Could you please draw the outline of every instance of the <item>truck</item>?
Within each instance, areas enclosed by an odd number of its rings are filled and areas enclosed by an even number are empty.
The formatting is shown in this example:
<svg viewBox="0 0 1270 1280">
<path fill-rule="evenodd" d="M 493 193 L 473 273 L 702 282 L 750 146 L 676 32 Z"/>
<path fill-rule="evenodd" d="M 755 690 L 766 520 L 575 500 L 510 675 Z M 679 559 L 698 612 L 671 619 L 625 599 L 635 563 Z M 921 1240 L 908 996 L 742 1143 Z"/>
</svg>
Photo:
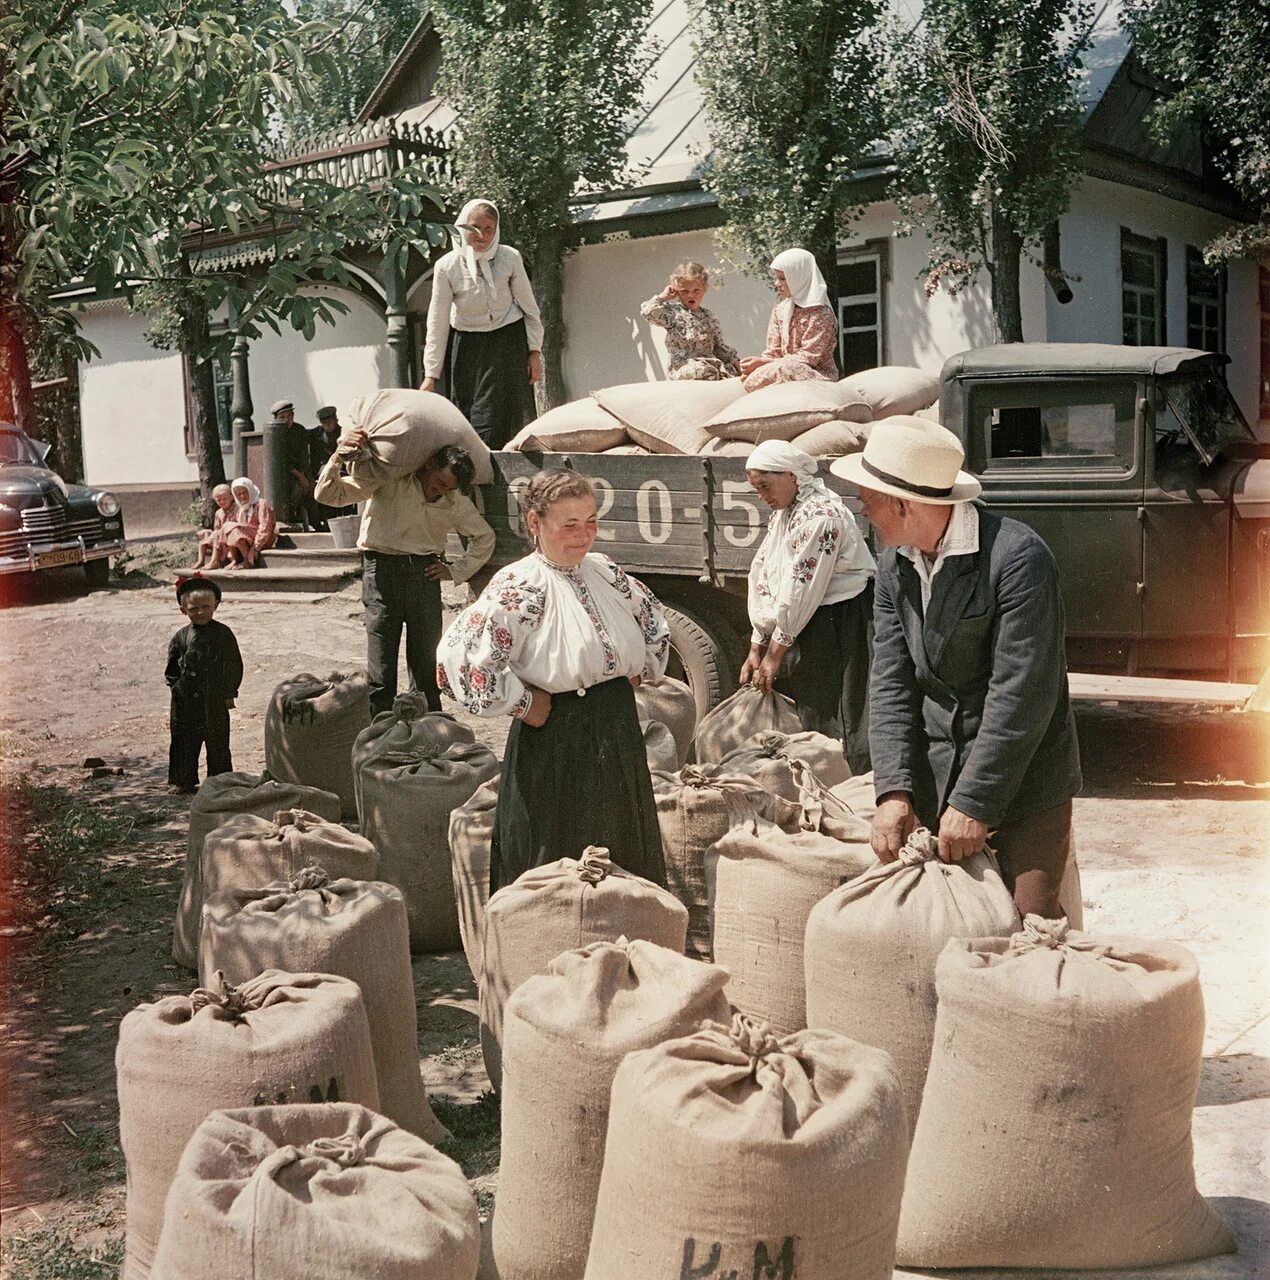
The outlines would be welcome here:
<svg viewBox="0 0 1270 1280">
<path fill-rule="evenodd" d="M 984 506 L 1028 524 L 1044 538 L 1056 557 L 1066 613 L 1068 665 L 1074 672 L 1255 682 L 1270 663 L 1270 444 L 1258 442 L 1224 381 L 1225 356 L 1192 349 L 1088 344 L 1003 344 L 966 351 L 945 361 L 940 378 L 939 420 L 964 443 L 967 469 L 982 481 Z M 495 479 L 486 496 L 486 513 L 498 536 L 492 565 L 506 564 L 526 552 L 519 526 L 519 489 L 541 468 L 564 467 L 589 477 L 596 486 L 600 526 L 596 548 L 645 580 L 666 606 L 672 645 L 671 673 L 691 684 L 701 714 L 732 691 L 749 645 L 745 576 L 766 527 L 768 511 L 746 481 L 743 457 L 498 452 L 494 456 Z M 861 519 L 855 489 L 830 474 L 825 461 L 823 477 Z"/>
</svg>

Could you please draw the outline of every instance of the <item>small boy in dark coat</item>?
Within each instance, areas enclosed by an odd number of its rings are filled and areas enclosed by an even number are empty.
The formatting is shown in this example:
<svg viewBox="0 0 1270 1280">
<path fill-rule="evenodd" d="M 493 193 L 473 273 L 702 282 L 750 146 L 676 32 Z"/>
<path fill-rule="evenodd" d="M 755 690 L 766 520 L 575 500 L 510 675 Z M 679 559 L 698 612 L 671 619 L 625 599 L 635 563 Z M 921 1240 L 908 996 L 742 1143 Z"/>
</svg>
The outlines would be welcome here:
<svg viewBox="0 0 1270 1280">
<path fill-rule="evenodd" d="M 212 618 L 223 594 L 216 583 L 197 574 L 178 580 L 176 591 L 179 606 L 190 622 L 174 634 L 169 644 L 165 678 L 171 690 L 169 784 L 183 794 L 197 791 L 199 751 L 206 744 L 208 776 L 232 771 L 229 709 L 234 706 L 244 670 L 239 649 L 231 629 Z"/>
</svg>

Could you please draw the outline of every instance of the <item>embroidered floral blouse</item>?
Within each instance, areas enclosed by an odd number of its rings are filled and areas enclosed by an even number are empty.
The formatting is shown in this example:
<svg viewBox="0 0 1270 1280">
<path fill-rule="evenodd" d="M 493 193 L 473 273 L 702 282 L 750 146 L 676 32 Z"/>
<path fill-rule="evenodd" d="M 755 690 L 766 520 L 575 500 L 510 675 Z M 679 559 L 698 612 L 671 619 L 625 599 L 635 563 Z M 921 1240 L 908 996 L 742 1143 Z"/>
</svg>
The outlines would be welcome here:
<svg viewBox="0 0 1270 1280">
<path fill-rule="evenodd" d="M 731 376 L 739 375 L 739 357 L 737 351 L 724 342 L 720 324 L 716 316 L 704 307 L 691 310 L 675 299 L 664 299 L 659 294 L 641 304 L 641 314 L 649 323 L 666 329 L 666 347 L 669 364 L 668 373 L 673 374 L 682 366 L 692 359 L 710 359 L 718 362 L 722 373 Z"/>
<path fill-rule="evenodd" d="M 764 539 L 750 566 L 748 584 L 748 607 L 754 642 L 763 645 L 772 641 L 790 647 L 819 607 L 851 599 L 863 591 L 877 568 L 853 516 L 840 498 L 819 483 L 803 485 L 791 506 L 773 513 Z"/>
<path fill-rule="evenodd" d="M 498 571 L 479 598 L 452 622 L 437 649 L 437 681 L 440 691 L 476 715 L 524 715 L 531 703 L 530 685 L 552 693 L 581 689 L 618 677 L 642 676 L 650 679 L 665 673 L 669 650 L 669 627 L 657 599 L 647 588 L 604 555 L 592 552 L 575 568 L 557 567 L 536 552 Z"/>
<path fill-rule="evenodd" d="M 837 380 L 838 373 L 834 358 L 838 338 L 837 325 L 833 310 L 827 305 L 794 308 L 789 322 L 788 342 L 784 336 L 782 320 L 784 303 L 773 309 L 767 331 L 764 355 L 772 362 L 760 366 L 745 378 L 745 389 L 750 392 L 779 382 L 810 380 Z"/>
</svg>

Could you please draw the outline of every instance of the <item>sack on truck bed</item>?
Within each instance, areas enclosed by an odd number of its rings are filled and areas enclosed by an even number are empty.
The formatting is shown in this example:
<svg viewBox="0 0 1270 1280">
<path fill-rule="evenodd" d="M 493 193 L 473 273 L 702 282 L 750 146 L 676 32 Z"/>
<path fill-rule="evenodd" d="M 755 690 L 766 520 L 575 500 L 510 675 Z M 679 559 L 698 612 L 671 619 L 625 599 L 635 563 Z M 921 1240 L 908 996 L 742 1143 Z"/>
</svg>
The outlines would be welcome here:
<svg viewBox="0 0 1270 1280">
<path fill-rule="evenodd" d="M 687 761 L 697 720 L 696 703 L 690 688 L 687 684 L 668 676 L 643 680 L 635 692 L 637 711 L 640 722 L 656 721 L 666 726 L 674 737 L 678 762 L 674 768 L 679 769 Z"/>
<path fill-rule="evenodd" d="M 503 447 L 506 451 L 561 453 L 596 453 L 609 452 L 628 444 L 626 429 L 615 417 L 599 406 L 592 396 L 552 408 L 526 426 Z"/>
<path fill-rule="evenodd" d="M 727 1021 L 730 1009 L 722 993 L 727 973 L 648 942 L 621 939 L 563 953 L 550 962 L 546 974 L 529 978 L 510 998 L 505 1011 L 504 1080 L 500 1176 L 492 1228 L 493 1255 L 500 1280 L 582 1280 L 599 1186 L 613 1077 L 625 1054 L 694 1032 L 703 1020 Z"/>
<path fill-rule="evenodd" d="M 294 1102 L 346 1101 L 378 1109 L 379 1099 L 368 1023 L 361 992 L 355 983 L 335 975 L 268 971 L 235 988 L 219 977 L 188 996 L 171 996 L 140 1006 L 123 1017 L 115 1056 L 122 1146 L 127 1166 L 126 1248 L 122 1280 L 144 1280 L 150 1273 L 163 1219 L 164 1203 L 181 1155 L 194 1132 L 213 1110 Z"/>
<path fill-rule="evenodd" d="M 726 755 L 719 763 L 720 770 L 727 773 L 753 777 L 758 784 L 772 794 L 793 802 L 799 801 L 800 790 L 790 763 L 799 760 L 806 764 L 824 787 L 832 787 L 850 778 L 850 768 L 843 755 L 843 746 L 840 740 L 812 731 L 792 732 L 764 731 L 755 734 L 746 742 Z"/>
<path fill-rule="evenodd" d="M 225 890 L 205 903 L 200 961 L 204 984 L 219 970 L 237 984 L 268 968 L 340 974 L 360 986 L 368 1017 L 382 1112 L 397 1123 L 431 1142 L 443 1141 L 447 1132 L 431 1112 L 419 1068 L 417 1017 L 404 904 L 398 889 L 383 883 L 346 880 L 331 881 L 320 869 L 308 868 L 288 882 L 253 890 Z"/>
<path fill-rule="evenodd" d="M 394 388 L 379 391 L 354 401 L 350 410 L 351 424 L 368 432 L 369 439 L 365 449 L 349 455 L 354 475 L 363 470 L 375 478 L 394 479 L 417 472 L 438 450 L 447 445 L 456 445 L 468 453 L 474 465 L 476 485 L 489 484 L 494 479 L 490 451 L 460 410 L 444 397 L 436 393 Z"/>
<path fill-rule="evenodd" d="M 741 378 L 731 378 L 717 381 L 648 382 L 618 385 L 593 392 L 595 402 L 624 426 L 631 440 L 657 454 L 695 455 L 712 438 L 703 425 L 717 412 L 744 394 Z"/>
<path fill-rule="evenodd" d="M 902 366 L 882 366 L 876 368 L 859 371 L 844 378 L 838 384 L 845 394 L 864 401 L 868 404 L 875 422 L 891 416 L 914 414 L 936 403 L 939 395 L 939 378 L 912 367 Z"/>
<path fill-rule="evenodd" d="M 800 733 L 802 727 L 793 702 L 783 695 L 774 693 L 762 694 L 752 686 L 746 685 L 721 703 L 701 719 L 693 740 L 692 759 L 697 764 L 715 764 L 746 743 L 757 733 L 772 731 L 788 734 Z"/>
<path fill-rule="evenodd" d="M 1234 1237 L 1195 1189 L 1190 1121 L 1202 1063 L 1204 1015 L 1196 958 L 1176 943 L 1070 932 L 1063 923 L 1029 915 L 1013 939 L 950 940 L 936 965 L 938 1007 L 932 1057 L 908 1168 L 898 1247 L 899 1264 L 912 1267 L 1143 1268 L 1235 1251 Z"/>
<path fill-rule="evenodd" d="M 607 849 L 590 846 L 579 859 L 566 858 L 525 871 L 517 880 L 495 893 L 487 903 L 480 985 L 481 1045 L 487 1072 L 496 1090 L 500 1086 L 503 1011 L 508 998 L 527 978 L 546 971 L 549 962 L 561 953 L 598 942 L 643 939 L 683 953 L 686 936 L 687 909 L 665 889 L 612 864 Z"/>
<path fill-rule="evenodd" d="M 448 837 L 451 859 L 451 871 L 463 948 L 472 977 L 479 983 L 483 949 L 484 917 L 489 894 L 490 850 L 495 818 L 500 779 L 495 777 L 481 786 L 465 804 L 455 809 L 450 818 Z"/>
<path fill-rule="evenodd" d="M 840 383 L 807 380 L 772 384 L 744 395 L 714 415 L 705 425 L 706 432 L 716 439 L 744 441 L 753 445 L 769 440 L 791 441 L 813 429 L 832 422 L 868 423 L 873 419 L 870 405 L 861 397 L 848 393 Z"/>
<path fill-rule="evenodd" d="M 897 1082 L 886 1054 L 828 1031 L 810 1030 L 782 1039 L 736 1015 L 729 1026 L 709 1024 L 695 1034 L 627 1055 L 614 1078 L 604 1162 L 585 1280 L 627 1280 L 644 1276 L 722 1280 L 891 1280 L 907 1143 Z"/>
<path fill-rule="evenodd" d="M 475 1280 L 479 1256 L 478 1210 L 459 1165 L 384 1117 L 358 1105 L 271 1107 L 216 1112 L 201 1125 L 184 1153 L 170 1195 L 154 1274 L 164 1280 L 414 1280 Z"/>
<path fill-rule="evenodd" d="M 191 803 L 186 857 L 181 891 L 175 921 L 172 954 L 177 963 L 191 970 L 198 969 L 199 930 L 204 894 L 202 884 L 202 850 L 207 833 L 236 815 L 250 814 L 263 818 L 272 818 L 280 811 L 296 808 L 312 813 L 327 821 L 338 822 L 341 814 L 340 798 L 334 793 L 275 779 L 267 772 L 259 776 L 236 772 L 210 777 L 202 784 Z"/>
<path fill-rule="evenodd" d="M 279 684 L 272 695 L 265 719 L 265 754 L 267 771 L 277 778 L 335 792 L 340 797 L 342 817 L 357 817 L 351 761 L 352 744 L 371 720 L 366 673 L 359 671 L 346 675 L 336 672 L 324 679 L 308 674 L 299 674 Z"/>
<path fill-rule="evenodd" d="M 474 742 L 460 742 L 447 746 L 416 744 L 397 751 L 385 751 L 366 760 L 359 772 L 363 810 L 362 830 L 380 852 L 380 879 L 397 886 L 404 896 L 409 922 L 410 946 L 413 953 L 446 952 L 461 946 L 458 910 L 454 893 L 448 832 L 452 812 L 470 799 L 480 785 L 499 776 L 499 762 L 489 749 Z"/>
<path fill-rule="evenodd" d="M 836 1031 L 889 1052 L 901 1083 L 909 1129 L 916 1123 L 929 1060 L 935 1021 L 935 965 L 949 938 L 1010 937 L 1021 925 L 1012 898 L 989 855 L 981 853 L 954 864 L 939 861 L 937 838 L 923 827 L 911 835 L 896 862 L 873 865 L 816 903 L 808 918 L 805 937 L 805 965 L 808 1025 Z"/>
</svg>

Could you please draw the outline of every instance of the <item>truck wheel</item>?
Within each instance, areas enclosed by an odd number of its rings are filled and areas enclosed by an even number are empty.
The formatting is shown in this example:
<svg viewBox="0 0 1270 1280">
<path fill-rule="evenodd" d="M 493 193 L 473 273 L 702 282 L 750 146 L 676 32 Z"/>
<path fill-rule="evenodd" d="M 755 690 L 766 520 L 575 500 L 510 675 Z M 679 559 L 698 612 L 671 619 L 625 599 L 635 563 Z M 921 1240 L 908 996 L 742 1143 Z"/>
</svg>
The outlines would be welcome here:
<svg viewBox="0 0 1270 1280">
<path fill-rule="evenodd" d="M 735 677 L 727 644 L 718 634 L 695 617 L 676 608 L 663 607 L 669 626 L 672 652 L 669 674 L 686 681 L 693 691 L 699 719 L 733 691 Z"/>
<path fill-rule="evenodd" d="M 83 566 L 89 589 L 93 591 L 105 588 L 109 580 L 110 570 L 110 561 L 105 558 L 86 561 Z"/>
</svg>

